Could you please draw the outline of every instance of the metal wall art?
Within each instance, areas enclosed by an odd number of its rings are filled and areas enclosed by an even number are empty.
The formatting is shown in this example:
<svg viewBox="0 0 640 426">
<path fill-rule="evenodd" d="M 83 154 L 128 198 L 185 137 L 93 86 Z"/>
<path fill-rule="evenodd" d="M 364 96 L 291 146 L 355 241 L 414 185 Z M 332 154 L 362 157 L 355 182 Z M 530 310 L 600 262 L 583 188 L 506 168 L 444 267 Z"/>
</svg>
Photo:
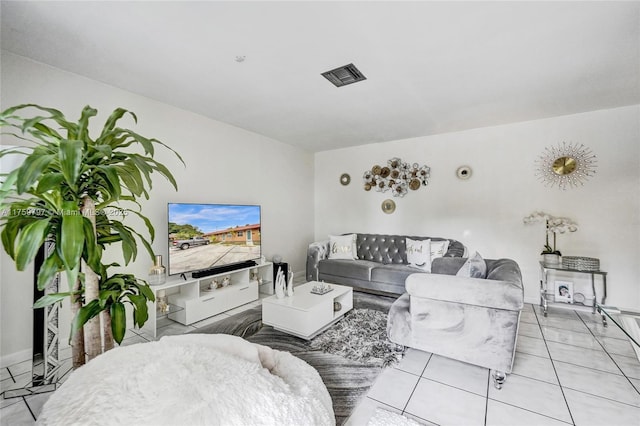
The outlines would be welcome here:
<svg viewBox="0 0 640 426">
<path fill-rule="evenodd" d="M 363 176 L 364 189 L 367 191 L 374 189 L 379 192 L 386 192 L 391 189 L 393 197 L 403 197 L 408 193 L 408 189 L 415 190 L 427 185 L 430 174 L 430 168 L 425 165 L 421 166 L 416 163 L 411 164 L 404 162 L 399 158 L 395 157 L 387 161 L 387 166 L 374 165 L 371 169 L 366 171 Z"/>
<path fill-rule="evenodd" d="M 545 148 L 545 150 L 540 156 L 537 161 L 537 168 L 536 175 L 546 186 L 553 187 L 557 185 L 560 189 L 564 190 L 570 187 L 575 187 L 583 185 L 587 179 L 595 174 L 597 161 L 596 157 L 589 148 L 582 144 L 578 144 L 562 142 L 562 144 L 556 147 Z"/>
</svg>

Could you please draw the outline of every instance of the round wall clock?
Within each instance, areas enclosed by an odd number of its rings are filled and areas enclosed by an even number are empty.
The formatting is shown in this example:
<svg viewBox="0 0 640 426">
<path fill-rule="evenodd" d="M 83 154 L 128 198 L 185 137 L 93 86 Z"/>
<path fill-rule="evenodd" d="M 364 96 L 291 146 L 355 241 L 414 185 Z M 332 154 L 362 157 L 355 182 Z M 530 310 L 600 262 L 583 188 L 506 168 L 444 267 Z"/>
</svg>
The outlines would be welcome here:
<svg viewBox="0 0 640 426">
<path fill-rule="evenodd" d="M 562 142 L 562 144 L 556 147 L 545 148 L 545 151 L 540 156 L 537 161 L 537 169 L 536 174 L 539 180 L 543 182 L 546 186 L 552 187 L 557 185 L 561 189 L 566 189 L 569 187 L 575 187 L 583 185 L 587 179 L 595 174 L 595 169 L 597 161 L 595 156 L 590 149 L 586 147 L 582 144 L 578 144 Z"/>
</svg>

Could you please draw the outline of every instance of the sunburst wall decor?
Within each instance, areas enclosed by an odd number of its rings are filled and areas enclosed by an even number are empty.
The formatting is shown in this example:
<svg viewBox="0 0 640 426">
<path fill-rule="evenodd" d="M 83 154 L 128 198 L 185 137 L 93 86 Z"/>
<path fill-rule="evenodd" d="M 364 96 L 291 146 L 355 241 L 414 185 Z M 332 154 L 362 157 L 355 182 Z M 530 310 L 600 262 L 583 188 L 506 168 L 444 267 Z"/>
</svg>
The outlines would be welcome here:
<svg viewBox="0 0 640 426">
<path fill-rule="evenodd" d="M 595 154 L 587 147 L 582 144 L 561 142 L 563 144 L 552 147 L 547 147 L 537 161 L 537 168 L 536 175 L 546 186 L 553 187 L 557 185 L 558 188 L 563 190 L 584 185 L 585 181 L 596 173 L 597 160 Z"/>
</svg>

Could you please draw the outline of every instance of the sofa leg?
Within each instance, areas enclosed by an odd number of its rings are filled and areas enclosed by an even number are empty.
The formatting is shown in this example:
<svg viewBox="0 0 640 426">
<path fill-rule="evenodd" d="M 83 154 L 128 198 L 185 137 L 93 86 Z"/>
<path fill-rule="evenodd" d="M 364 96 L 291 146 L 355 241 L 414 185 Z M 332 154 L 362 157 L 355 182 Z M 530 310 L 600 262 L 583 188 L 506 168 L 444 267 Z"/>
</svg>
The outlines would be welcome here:
<svg viewBox="0 0 640 426">
<path fill-rule="evenodd" d="M 506 380 L 506 374 L 503 372 L 498 371 L 494 371 L 493 376 L 494 385 L 497 389 L 501 389 L 503 384 Z"/>
</svg>

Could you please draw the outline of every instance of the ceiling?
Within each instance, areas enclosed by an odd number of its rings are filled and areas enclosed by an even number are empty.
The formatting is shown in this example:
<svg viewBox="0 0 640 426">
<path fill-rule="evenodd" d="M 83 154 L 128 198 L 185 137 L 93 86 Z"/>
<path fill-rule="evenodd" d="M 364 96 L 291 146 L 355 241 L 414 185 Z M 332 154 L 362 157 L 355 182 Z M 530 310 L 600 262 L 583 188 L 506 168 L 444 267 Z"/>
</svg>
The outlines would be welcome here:
<svg viewBox="0 0 640 426">
<path fill-rule="evenodd" d="M 2 49 L 306 149 L 312 152 L 596 110 L 640 103 L 640 2 L 177 2 L 18 2 L 1 1 L 1 43 Z M 368 79 L 339 88 L 334 87 L 320 73 L 353 62 Z"/>
</svg>

